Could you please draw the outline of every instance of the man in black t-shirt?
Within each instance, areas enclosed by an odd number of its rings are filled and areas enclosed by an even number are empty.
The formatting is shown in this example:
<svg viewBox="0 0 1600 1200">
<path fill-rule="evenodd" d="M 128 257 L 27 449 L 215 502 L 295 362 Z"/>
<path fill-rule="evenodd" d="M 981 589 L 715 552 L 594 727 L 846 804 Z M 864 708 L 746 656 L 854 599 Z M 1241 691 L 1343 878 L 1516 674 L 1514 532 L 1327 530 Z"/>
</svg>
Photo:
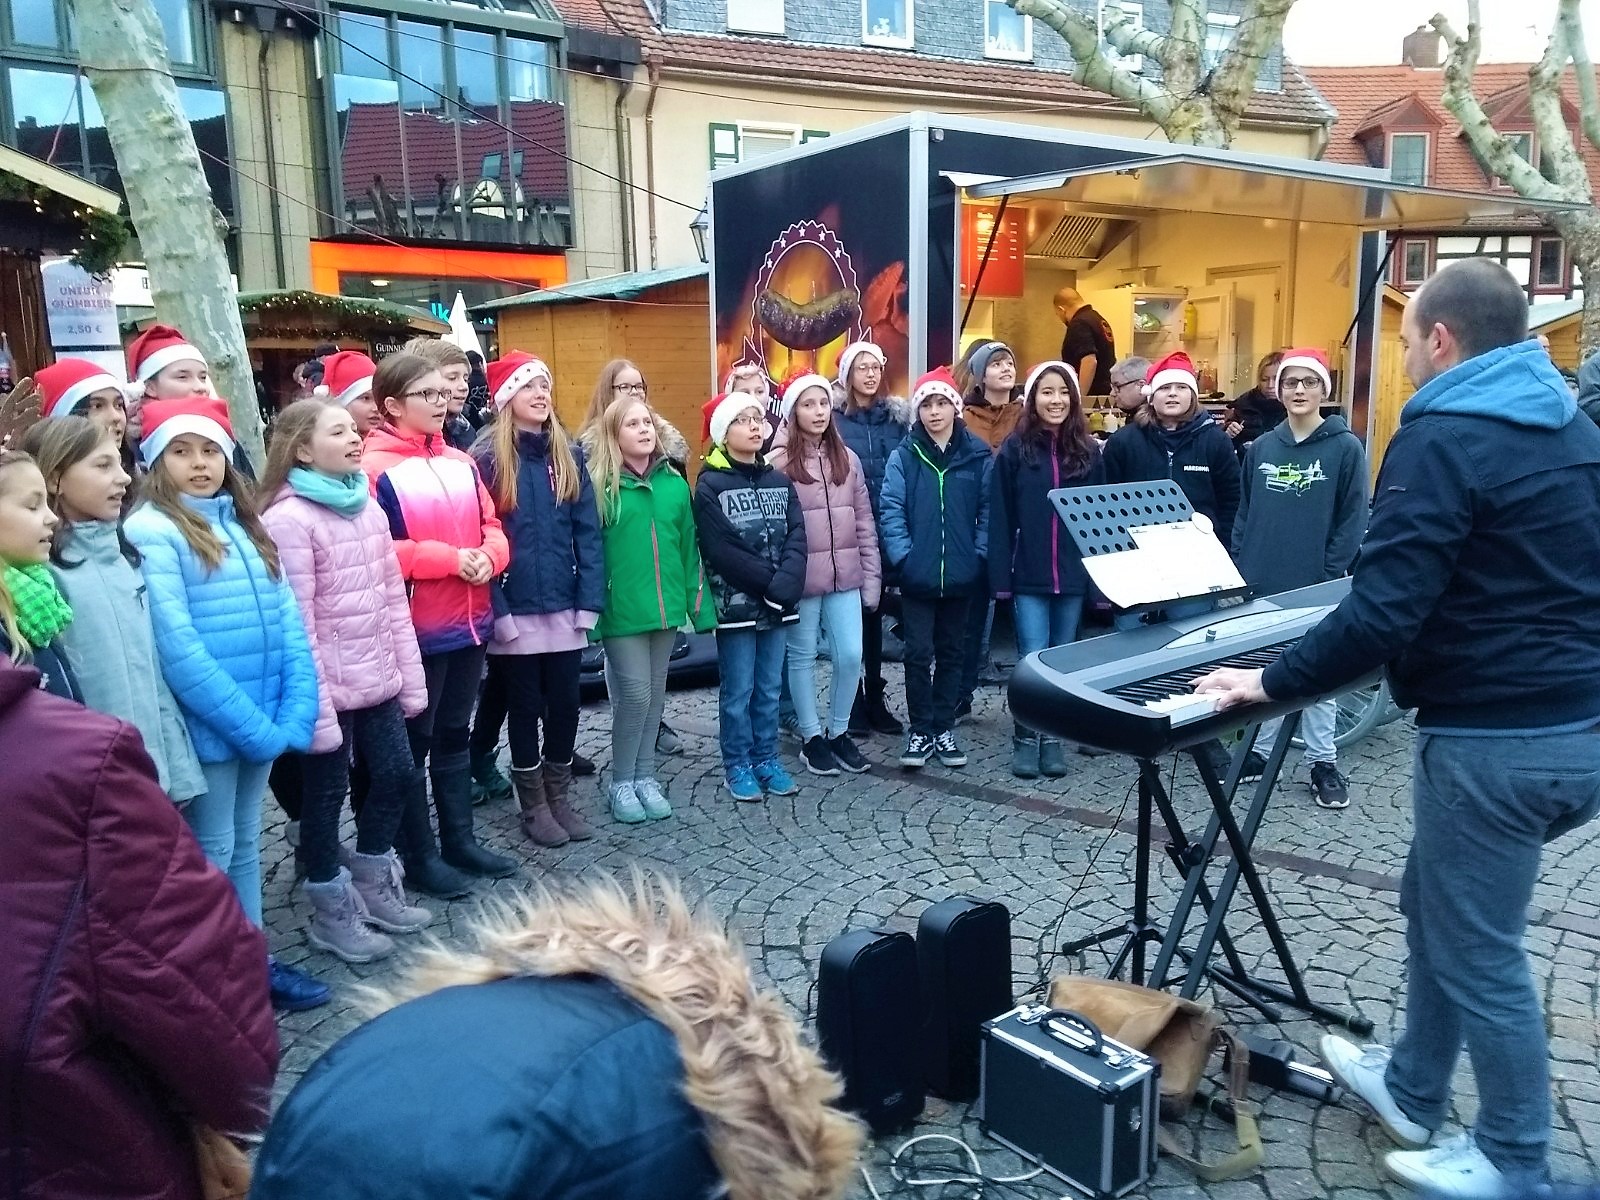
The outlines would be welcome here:
<svg viewBox="0 0 1600 1200">
<path fill-rule="evenodd" d="M 1076 369 L 1085 397 L 1108 397 L 1111 393 L 1111 369 L 1116 357 L 1113 333 L 1108 323 L 1074 288 L 1066 287 L 1058 291 L 1054 298 L 1055 312 L 1066 327 L 1060 358 Z"/>
</svg>

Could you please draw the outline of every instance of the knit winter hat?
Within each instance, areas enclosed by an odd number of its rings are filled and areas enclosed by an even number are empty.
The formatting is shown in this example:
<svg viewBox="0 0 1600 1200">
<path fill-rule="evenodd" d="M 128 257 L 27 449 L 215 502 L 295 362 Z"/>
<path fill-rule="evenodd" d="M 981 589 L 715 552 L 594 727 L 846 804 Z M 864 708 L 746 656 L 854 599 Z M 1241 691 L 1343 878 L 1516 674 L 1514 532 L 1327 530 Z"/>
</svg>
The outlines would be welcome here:
<svg viewBox="0 0 1600 1200">
<path fill-rule="evenodd" d="M 153 466 L 174 438 L 184 434 L 195 434 L 214 442 L 222 448 L 225 456 L 231 459 L 236 448 L 226 403 L 219 398 L 189 397 L 175 400 L 150 400 L 142 407 L 143 436 L 140 446 L 141 457 L 147 466 Z"/>
<path fill-rule="evenodd" d="M 1326 353 L 1316 348 L 1294 348 L 1286 351 L 1277 369 L 1275 380 L 1275 390 L 1281 390 L 1281 379 L 1285 370 L 1292 367 L 1313 371 L 1322 380 L 1326 392 L 1332 394 L 1331 374 Z"/>
<path fill-rule="evenodd" d="M 1143 390 L 1146 397 L 1153 396 L 1156 391 L 1167 384 L 1180 383 L 1186 385 L 1198 398 L 1199 390 L 1198 381 L 1192 361 L 1184 351 L 1176 351 L 1153 363 L 1147 373 L 1146 384 Z"/>
<path fill-rule="evenodd" d="M 745 393 L 727 393 L 712 413 L 709 422 L 710 439 L 713 445 L 720 446 L 724 445 L 727 434 L 735 418 L 749 409 L 755 409 L 765 417 L 766 409 L 761 397 Z"/>
<path fill-rule="evenodd" d="M 753 374 L 761 379 L 765 392 L 770 393 L 772 389 L 772 384 L 764 369 L 759 363 L 751 362 L 741 362 L 733 365 L 724 381 L 721 394 L 729 393 L 735 390 L 735 385 L 741 377 L 747 377 Z"/>
<path fill-rule="evenodd" d="M 1014 358 L 1014 354 L 1005 343 L 998 341 L 990 341 L 980 345 L 969 355 L 968 362 L 975 385 L 981 389 L 987 368 L 996 356 L 1003 353 Z"/>
<path fill-rule="evenodd" d="M 486 374 L 492 404 L 496 411 L 504 410 L 515 394 L 534 379 L 541 376 L 553 385 L 553 374 L 546 363 L 535 356 L 519 351 L 512 351 L 486 366 Z"/>
<path fill-rule="evenodd" d="M 130 380 L 139 384 L 149 380 L 165 368 L 180 361 L 197 361 L 204 364 L 206 360 L 204 354 L 194 346 L 174 327 L 159 325 L 152 325 L 131 342 L 127 350 L 127 357 Z"/>
<path fill-rule="evenodd" d="M 848 344 L 840 354 L 837 366 L 837 381 L 848 393 L 850 372 L 857 358 L 864 353 L 877 359 L 881 367 L 886 365 L 886 356 L 879 346 L 869 341 L 860 341 Z"/>
<path fill-rule="evenodd" d="M 40 369 L 32 376 L 41 393 L 41 417 L 71 415 L 80 404 L 96 391 L 109 388 L 120 391 L 125 384 L 96 363 L 81 359 L 68 357 L 59 359 L 52 365 Z"/>
<path fill-rule="evenodd" d="M 948 368 L 941 366 L 926 373 L 918 379 L 911 396 L 914 413 L 918 411 L 925 400 L 938 396 L 945 398 L 954 405 L 958 417 L 961 413 L 963 406 L 961 394 L 956 382 Z"/>
<path fill-rule="evenodd" d="M 376 365 L 370 357 L 360 351 L 339 351 L 323 358 L 323 382 L 315 390 L 315 394 L 327 398 L 339 407 L 347 407 L 364 393 L 370 391 L 373 385 Z"/>
<path fill-rule="evenodd" d="M 1081 385 L 1076 372 L 1072 366 L 1061 360 L 1048 360 L 1035 366 L 1026 377 L 1023 396 L 1024 405 L 1033 404 L 1035 386 L 1045 372 L 1054 371 L 1060 374 L 1066 379 L 1075 400 L 1081 405 L 1082 401 Z"/>
<path fill-rule="evenodd" d="M 832 386 L 829 380 L 819 374 L 809 373 L 797 376 L 785 384 L 779 407 L 779 415 L 781 419 L 787 419 L 801 395 L 811 387 L 820 387 L 829 398 L 831 404 Z"/>
</svg>

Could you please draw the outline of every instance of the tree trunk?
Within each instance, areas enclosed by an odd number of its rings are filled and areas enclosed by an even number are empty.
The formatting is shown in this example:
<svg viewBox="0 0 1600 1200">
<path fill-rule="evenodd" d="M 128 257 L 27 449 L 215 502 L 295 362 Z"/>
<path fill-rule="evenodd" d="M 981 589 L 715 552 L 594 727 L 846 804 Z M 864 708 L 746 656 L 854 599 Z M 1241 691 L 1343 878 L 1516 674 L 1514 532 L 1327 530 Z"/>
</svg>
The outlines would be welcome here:
<svg viewBox="0 0 1600 1200">
<path fill-rule="evenodd" d="M 170 72 L 163 32 L 151 0 L 74 0 L 80 59 L 101 108 L 151 280 L 158 317 L 177 327 L 205 353 L 216 391 L 227 400 L 236 439 L 258 467 L 263 458 L 263 432 L 235 291 L 222 238 L 225 223 L 215 208 L 191 131 Z"/>
<path fill-rule="evenodd" d="M 1582 275 L 1584 287 L 1584 307 L 1579 336 L 1579 362 L 1600 351 L 1600 210 L 1591 207 L 1556 216 L 1552 221 L 1568 247 L 1572 260 Z"/>
</svg>

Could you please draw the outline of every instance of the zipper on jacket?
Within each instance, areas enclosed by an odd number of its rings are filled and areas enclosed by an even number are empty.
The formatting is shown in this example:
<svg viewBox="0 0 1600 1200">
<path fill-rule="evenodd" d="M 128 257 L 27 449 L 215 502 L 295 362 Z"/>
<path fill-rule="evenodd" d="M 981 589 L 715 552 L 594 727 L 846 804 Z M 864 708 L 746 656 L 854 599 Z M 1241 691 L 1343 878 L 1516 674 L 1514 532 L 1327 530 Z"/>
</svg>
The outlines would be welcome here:
<svg viewBox="0 0 1600 1200">
<path fill-rule="evenodd" d="M 913 444 L 913 450 L 936 475 L 940 512 L 941 549 L 940 556 L 940 594 L 944 594 L 946 581 L 947 533 L 947 522 L 945 506 L 945 470 L 938 467 L 922 453 L 921 449 Z"/>
<path fill-rule="evenodd" d="M 433 452 L 433 435 L 426 435 L 423 442 L 424 456 L 431 474 L 439 485 L 447 511 L 451 508 L 449 487 L 434 465 L 436 459 L 443 456 Z M 478 633 L 472 611 L 472 586 L 464 581 L 464 614 L 473 645 L 485 644 Z M 477 536 L 479 542 L 478 549 L 482 548 L 482 514 L 476 491 L 476 478 L 474 478 L 474 507 L 479 509 Z M 464 542 L 467 538 L 458 524 L 456 540 Z"/>
<path fill-rule="evenodd" d="M 655 576 L 661 625 L 664 631 L 668 626 L 664 598 L 664 587 L 661 570 L 661 562 L 657 532 L 657 526 L 653 513 L 650 527 Z"/>
<path fill-rule="evenodd" d="M 1050 525 L 1052 574 L 1054 594 L 1060 595 L 1059 558 L 1059 535 L 1057 523 L 1052 521 Z M 1060 489 L 1061 485 L 1060 466 L 1059 456 L 1052 449 L 1052 468 L 1054 489 Z"/>
</svg>

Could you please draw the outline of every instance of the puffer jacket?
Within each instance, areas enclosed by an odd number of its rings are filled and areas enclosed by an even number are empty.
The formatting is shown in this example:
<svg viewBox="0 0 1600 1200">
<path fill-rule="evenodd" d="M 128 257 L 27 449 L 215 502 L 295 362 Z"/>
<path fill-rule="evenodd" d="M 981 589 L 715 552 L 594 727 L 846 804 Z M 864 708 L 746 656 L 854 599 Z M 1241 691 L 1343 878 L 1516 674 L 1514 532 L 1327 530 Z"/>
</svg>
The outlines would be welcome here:
<svg viewBox="0 0 1600 1200">
<path fill-rule="evenodd" d="M 387 521 L 377 505 L 370 503 L 349 518 L 284 486 L 262 517 L 279 549 L 284 574 L 297 599 L 318 673 L 319 705 L 311 752 L 324 753 L 337 749 L 344 741 L 337 714 L 369 708 L 397 697 L 408 719 L 427 707 L 427 690 L 416 636 L 411 624 L 406 592 Z"/>
<path fill-rule="evenodd" d="M 899 571 L 902 591 L 913 597 L 941 597 L 966 594 L 979 582 L 986 553 L 992 459 L 988 447 L 957 419 L 950 443 L 942 452 L 919 424 L 890 459 L 882 494 L 882 540 L 885 556 Z"/>
<path fill-rule="evenodd" d="M 865 608 L 876 608 L 881 598 L 882 573 L 875 519 L 860 460 L 854 452 L 847 449 L 848 469 L 844 480 L 834 480 L 825 455 L 815 451 L 805 464 L 813 482 L 805 483 L 794 480 L 788 469 L 787 423 L 774 441 L 771 458 L 772 466 L 790 477 L 798 495 L 803 516 L 807 553 L 803 597 L 813 597 L 859 588 Z"/>
<path fill-rule="evenodd" d="M 1006 440 L 1016 429 L 1024 408 L 1020 392 L 1010 401 L 1002 405 L 992 405 L 986 402 L 981 391 L 968 394 L 961 410 L 962 419 L 970 432 L 989 447 L 991 453 L 997 453 Z"/>
<path fill-rule="evenodd" d="M 1115 484 L 1171 479 L 1178 482 L 1194 510 L 1211 519 L 1216 536 L 1224 547 L 1231 547 L 1233 523 L 1238 509 L 1241 487 L 1240 464 L 1232 443 L 1208 411 L 1202 411 L 1170 436 L 1163 436 L 1147 404 L 1136 411 L 1133 421 L 1108 439 L 1103 450 L 1108 483 Z"/>
<path fill-rule="evenodd" d="M 881 532 L 881 492 L 889 458 L 904 440 L 913 422 L 914 412 L 906 398 L 882 395 L 869 409 L 850 408 L 846 391 L 836 382 L 832 391 L 836 425 L 847 446 L 859 459 L 870 497 L 875 520 Z"/>
<path fill-rule="evenodd" d="M 58 638 L 58 645 L 71 667 L 86 706 L 129 723 L 138 729 L 157 768 L 160 785 L 172 799 L 181 803 L 205 793 L 207 785 L 177 701 L 162 676 L 156 652 L 146 586 L 140 572 L 125 556 L 115 521 L 71 522 L 54 576 L 72 608 L 73 620 Z"/>
<path fill-rule="evenodd" d="M 407 433 L 389 424 L 370 429 L 363 446 L 362 467 L 371 481 L 372 492 L 387 517 L 403 575 L 411 590 L 411 618 L 424 656 L 487 643 L 494 624 L 489 584 L 470 585 L 458 576 L 460 549 L 482 549 L 490 559 L 494 576 L 504 571 L 510 558 L 508 545 L 490 497 L 470 456 L 446 443 L 442 436 Z"/>
<path fill-rule="evenodd" d="M 581 445 L 571 447 L 580 479 L 577 499 L 559 503 L 555 496 L 548 434 L 521 432 L 517 438 L 519 460 L 517 506 L 499 514 L 510 548 L 510 564 L 495 586 L 495 614 L 546 614 L 572 611 L 600 613 L 606 604 L 606 579 L 596 500 Z M 481 441 L 476 448 L 479 469 L 491 496 L 496 492 L 497 470 L 492 445 Z"/>
<path fill-rule="evenodd" d="M 1049 501 L 1047 493 L 1058 488 L 1090 486 L 1105 482 L 1105 468 L 1097 442 L 1087 469 L 1072 474 L 1059 455 L 1042 446 L 1034 446 L 1030 457 L 1019 433 L 1011 435 L 1002 446 L 995 460 L 990 491 L 988 583 L 995 594 L 1085 595 L 1090 586 L 1079 552 L 1067 527 Z"/>
<path fill-rule="evenodd" d="M 388 1010 L 345 1036 L 311 1066 L 281 1106 L 257 1158 L 252 1200 L 331 1200 L 358 1195 L 395 1200 L 706 1200 L 839 1200 L 853 1176 L 862 1133 L 833 1107 L 840 1085 L 801 1039 L 786 1007 L 755 989 L 747 961 L 713 922 L 692 916 L 680 898 L 625 897 L 612 886 L 504 910 L 477 929 L 475 949 L 441 948 L 387 996 Z"/>
<path fill-rule="evenodd" d="M 806 531 L 796 490 L 790 480 L 759 457 L 750 465 L 730 459 L 720 446 L 706 456 L 695 487 L 694 508 L 696 531 L 716 607 L 718 628 L 768 630 L 797 619 L 795 607 L 802 594 L 806 575 Z"/>
<path fill-rule="evenodd" d="M 229 761 L 270 762 L 287 750 L 308 750 L 319 706 L 316 670 L 295 596 L 285 581 L 273 578 L 236 516 L 233 499 L 224 493 L 207 499 L 184 496 L 182 502 L 207 520 L 227 552 L 218 568 L 210 570 L 193 552 L 173 521 L 147 502 L 128 517 L 124 532 L 142 554 L 141 569 L 148 591 L 156 647 L 163 674 L 182 711 L 199 760 L 204 764 Z"/>
<path fill-rule="evenodd" d="M 0 1090 L 0 1189 L 9 1200 L 201 1200 L 191 1122 L 244 1135 L 264 1127 L 278 1058 L 278 1040 L 268 993 L 266 940 L 244 915 L 229 880 L 207 862 L 179 812 L 159 787 L 154 767 L 134 727 L 40 691 L 38 671 L 0 662 L 0 752 L 5 781 L 0 790 Z"/>
</svg>

